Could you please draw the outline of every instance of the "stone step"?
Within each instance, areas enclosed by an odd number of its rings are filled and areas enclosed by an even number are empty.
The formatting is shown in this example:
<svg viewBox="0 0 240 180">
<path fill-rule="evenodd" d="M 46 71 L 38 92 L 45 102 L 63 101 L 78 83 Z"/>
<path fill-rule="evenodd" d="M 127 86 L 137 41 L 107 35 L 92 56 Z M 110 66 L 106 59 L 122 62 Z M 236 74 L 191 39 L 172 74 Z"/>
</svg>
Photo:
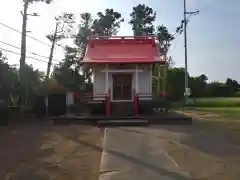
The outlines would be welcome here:
<svg viewBox="0 0 240 180">
<path fill-rule="evenodd" d="M 133 102 L 112 102 L 111 105 L 111 115 L 114 116 L 133 116 Z"/>
<path fill-rule="evenodd" d="M 134 119 L 134 120 L 132 119 L 128 120 L 124 119 L 126 120 L 102 120 L 98 121 L 98 125 L 96 126 L 101 127 L 124 127 L 122 126 L 128 127 L 132 126 L 136 127 L 143 126 L 149 126 L 149 121 L 147 120 L 138 120 Z"/>
</svg>

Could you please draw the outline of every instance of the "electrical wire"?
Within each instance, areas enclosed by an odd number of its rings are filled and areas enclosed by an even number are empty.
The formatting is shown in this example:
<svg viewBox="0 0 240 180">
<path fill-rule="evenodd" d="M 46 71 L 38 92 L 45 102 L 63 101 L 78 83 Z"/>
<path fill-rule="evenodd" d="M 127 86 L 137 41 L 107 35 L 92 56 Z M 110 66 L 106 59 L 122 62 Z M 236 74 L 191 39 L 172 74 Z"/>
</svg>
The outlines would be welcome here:
<svg viewBox="0 0 240 180">
<path fill-rule="evenodd" d="M 48 44 L 42 41 L 41 41 L 34 37 L 30 36 L 26 34 L 27 37 L 32 39 L 44 45 L 51 47 L 52 46 Z M 0 22 L 0 26 L 1 25 L 7 28 L 19 33 L 22 34 L 22 32 L 5 24 Z M 58 47 L 65 48 L 59 44 L 56 45 L 60 46 Z"/>
<path fill-rule="evenodd" d="M 45 61 L 34 57 L 28 56 L 25 57 L 31 59 L 41 62 L 48 63 L 48 61 Z M 1 50 L 12 53 L 13 54 L 20 55 L 22 54 L 9 50 L 4 48 L 0 48 Z"/>
<path fill-rule="evenodd" d="M 27 52 L 34 55 L 44 58 L 48 59 L 50 58 L 45 56 L 29 51 L 25 51 Z M 17 49 L 19 49 L 21 48 L 14 45 L 4 42 L 0 40 L 0 43 L 13 47 Z M 60 60 L 52 59 L 53 61 L 62 62 Z"/>
</svg>

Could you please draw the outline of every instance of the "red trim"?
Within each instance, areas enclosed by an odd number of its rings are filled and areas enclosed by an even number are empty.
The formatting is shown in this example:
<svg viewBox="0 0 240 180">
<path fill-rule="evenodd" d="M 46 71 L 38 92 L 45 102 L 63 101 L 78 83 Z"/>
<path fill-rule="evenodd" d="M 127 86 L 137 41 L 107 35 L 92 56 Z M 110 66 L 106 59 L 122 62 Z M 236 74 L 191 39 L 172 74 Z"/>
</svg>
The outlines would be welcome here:
<svg viewBox="0 0 240 180">
<path fill-rule="evenodd" d="M 165 64 L 165 61 L 155 61 L 149 62 L 149 61 L 147 62 L 143 61 L 145 62 L 137 61 L 130 61 L 132 62 L 126 61 L 116 61 L 118 62 L 114 61 L 115 62 L 111 61 L 83 61 L 79 63 L 82 64 L 154 64 L 158 63 L 161 64 Z"/>
<path fill-rule="evenodd" d="M 111 45 L 128 44 L 135 44 L 133 45 L 140 44 L 156 44 L 155 41 L 155 39 L 153 38 L 148 39 L 144 38 L 139 38 L 123 39 L 117 38 L 113 39 L 111 38 L 108 38 L 104 39 L 92 39 L 90 40 L 90 44 L 91 46 L 98 45 Z"/>
<path fill-rule="evenodd" d="M 100 59 L 96 60 L 96 59 L 88 61 L 82 61 L 79 63 L 84 64 L 107 64 L 105 63 L 112 64 L 120 64 L 118 63 L 131 64 L 137 63 L 144 64 L 148 64 L 161 63 L 165 63 L 165 61 L 154 60 L 142 59 L 143 60 L 139 59 L 134 59 L 126 58 L 124 59 L 120 58 L 117 58 L 113 59 Z"/>
</svg>

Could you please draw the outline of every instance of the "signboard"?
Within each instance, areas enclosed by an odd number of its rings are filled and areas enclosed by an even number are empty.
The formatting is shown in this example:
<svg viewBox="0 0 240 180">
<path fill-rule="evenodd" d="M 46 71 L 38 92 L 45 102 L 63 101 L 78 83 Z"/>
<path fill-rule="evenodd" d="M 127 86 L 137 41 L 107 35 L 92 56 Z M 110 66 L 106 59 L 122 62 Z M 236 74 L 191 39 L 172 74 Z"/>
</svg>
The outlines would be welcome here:
<svg viewBox="0 0 240 180">
<path fill-rule="evenodd" d="M 191 89 L 190 88 L 186 88 L 184 95 L 185 96 L 190 96 L 191 94 Z"/>
</svg>

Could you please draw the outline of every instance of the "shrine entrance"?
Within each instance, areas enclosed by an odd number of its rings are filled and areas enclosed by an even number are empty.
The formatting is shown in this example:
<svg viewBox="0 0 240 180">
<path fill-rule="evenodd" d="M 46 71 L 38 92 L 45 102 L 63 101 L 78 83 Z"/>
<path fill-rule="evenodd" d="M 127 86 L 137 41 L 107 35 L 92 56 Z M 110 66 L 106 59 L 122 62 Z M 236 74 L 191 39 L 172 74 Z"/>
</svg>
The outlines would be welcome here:
<svg viewBox="0 0 240 180">
<path fill-rule="evenodd" d="M 132 100 L 132 74 L 114 74 L 112 75 L 113 79 L 113 100 Z"/>
</svg>

